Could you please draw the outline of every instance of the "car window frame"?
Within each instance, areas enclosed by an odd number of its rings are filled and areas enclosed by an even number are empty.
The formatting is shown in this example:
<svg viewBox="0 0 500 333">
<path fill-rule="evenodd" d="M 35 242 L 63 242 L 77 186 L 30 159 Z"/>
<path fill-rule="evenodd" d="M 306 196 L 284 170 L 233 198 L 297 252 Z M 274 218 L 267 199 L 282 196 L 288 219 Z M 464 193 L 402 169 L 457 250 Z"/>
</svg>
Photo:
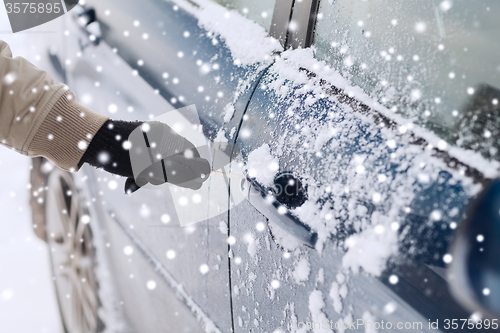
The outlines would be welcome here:
<svg viewBox="0 0 500 333">
<path fill-rule="evenodd" d="M 312 46 L 314 42 L 315 29 L 318 18 L 318 13 L 321 2 L 326 0 L 303 0 L 300 2 L 293 0 L 277 0 L 276 5 L 280 4 L 284 9 L 291 4 L 290 13 L 290 18 L 287 25 L 286 34 L 284 34 L 284 28 L 272 25 L 270 33 L 270 36 L 277 38 L 281 41 L 285 51 L 301 48 L 308 48 Z M 393 131 L 396 136 L 402 138 L 403 136 L 398 130 L 400 124 L 395 120 L 388 117 L 378 110 L 352 97 L 342 89 L 337 88 L 326 80 L 318 77 L 318 74 L 305 68 L 300 69 L 305 71 L 310 79 L 316 78 L 320 84 L 329 95 L 339 98 L 339 101 L 352 107 L 353 111 L 373 117 L 376 124 L 387 128 Z M 413 131 L 409 130 L 410 138 L 407 143 L 420 147 L 422 150 L 430 148 L 432 156 L 436 157 L 443 161 L 450 169 L 462 172 L 467 176 L 471 178 L 474 183 L 479 184 L 485 184 L 494 178 L 464 161 L 453 156 L 446 150 L 442 150 L 429 144 L 427 139 Z M 275 20 L 274 16 L 279 16 L 277 8 L 273 14 L 273 23 Z M 284 17 L 277 17 L 276 22 L 282 23 Z M 296 23 L 297 29 L 289 28 Z"/>
</svg>

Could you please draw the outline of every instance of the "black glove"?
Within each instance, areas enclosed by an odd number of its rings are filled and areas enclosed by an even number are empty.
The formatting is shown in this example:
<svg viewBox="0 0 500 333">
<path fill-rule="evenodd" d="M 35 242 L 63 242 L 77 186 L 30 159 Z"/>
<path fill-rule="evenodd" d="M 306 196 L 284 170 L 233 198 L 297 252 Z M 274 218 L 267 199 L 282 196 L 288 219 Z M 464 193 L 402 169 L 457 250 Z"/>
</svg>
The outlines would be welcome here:
<svg viewBox="0 0 500 333">
<path fill-rule="evenodd" d="M 198 151 L 191 142 L 179 135 L 168 126 L 160 122 L 132 122 L 107 120 L 95 135 L 79 163 L 86 163 L 111 173 L 126 177 L 125 193 L 130 194 L 148 183 L 159 185 L 166 182 L 193 189 L 199 189 L 204 181 L 209 177 L 211 169 L 209 162 L 205 159 L 201 158 Z M 131 151 L 136 171 L 136 178 L 134 174 L 131 159 Z M 131 148 L 125 144 L 129 138 L 132 143 Z M 142 151 L 137 152 L 137 148 L 143 147 Z M 158 158 L 163 155 L 166 158 Z M 151 160 L 154 155 L 155 161 Z"/>
<path fill-rule="evenodd" d="M 209 162 L 205 159 L 200 157 L 199 152 L 191 142 L 182 136 L 178 134 L 166 124 L 156 121 L 149 121 L 137 128 L 130 134 L 129 139 L 131 144 L 130 153 L 132 167 L 134 174 L 135 184 L 140 187 L 150 183 L 154 185 L 158 185 L 168 182 L 179 186 L 196 190 L 200 188 L 205 180 L 209 177 L 211 170 Z M 128 185 L 132 185 L 130 179 Z"/>
</svg>

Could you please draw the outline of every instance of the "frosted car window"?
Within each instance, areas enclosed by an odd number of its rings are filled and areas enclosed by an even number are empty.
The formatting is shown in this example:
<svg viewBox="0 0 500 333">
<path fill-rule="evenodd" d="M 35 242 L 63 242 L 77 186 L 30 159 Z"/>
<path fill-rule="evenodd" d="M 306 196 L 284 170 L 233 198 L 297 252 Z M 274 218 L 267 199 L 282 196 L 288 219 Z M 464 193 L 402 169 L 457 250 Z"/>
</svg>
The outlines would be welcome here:
<svg viewBox="0 0 500 333">
<path fill-rule="evenodd" d="M 500 80 L 500 21 L 498 17 L 500 2 L 496 0 L 447 0 L 441 1 L 419 0 L 377 0 L 363 1 L 341 0 L 325 0 L 321 2 L 315 34 L 315 55 L 339 71 L 355 85 L 362 87 L 368 94 L 393 111 L 399 113 L 432 130 L 452 144 L 477 150 L 488 157 L 499 158 L 499 144 L 496 139 L 500 133 Z"/>
<path fill-rule="evenodd" d="M 264 27 L 268 32 L 270 28 L 273 12 L 276 0 L 213 0 L 227 8 L 237 10 L 239 13 Z"/>
</svg>

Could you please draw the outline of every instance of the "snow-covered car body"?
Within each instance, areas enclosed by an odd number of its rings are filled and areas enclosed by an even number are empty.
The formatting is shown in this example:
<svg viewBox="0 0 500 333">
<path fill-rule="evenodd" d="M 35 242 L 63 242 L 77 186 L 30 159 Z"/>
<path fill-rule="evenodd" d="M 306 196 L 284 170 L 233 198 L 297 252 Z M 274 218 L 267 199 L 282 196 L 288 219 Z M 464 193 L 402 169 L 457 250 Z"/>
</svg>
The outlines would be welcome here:
<svg viewBox="0 0 500 333">
<path fill-rule="evenodd" d="M 329 3 L 309 0 L 265 2 L 221 2 L 233 11 L 209 1 L 89 1 L 81 11 L 94 8 L 100 28 L 98 38 L 68 17 L 66 47 L 60 55 L 63 75 L 80 100 L 91 108 L 117 119 L 146 120 L 172 109 L 195 103 L 207 140 L 233 142 L 241 153 L 232 157 L 245 165 L 246 180 L 228 179 L 226 189 L 213 188 L 211 194 L 227 204 L 216 208 L 221 213 L 193 226 L 179 228 L 174 218 L 172 197 L 168 189 L 141 190 L 128 197 L 123 194 L 123 180 L 85 166 L 75 180 L 86 198 L 97 250 L 105 253 L 99 275 L 108 294 L 100 293 L 105 327 L 135 332 L 302 332 L 312 329 L 316 332 L 382 330 L 382 322 L 400 330 L 429 331 L 450 329 L 451 320 L 469 319 L 472 312 L 459 305 L 449 290 L 445 266 L 453 260 L 448 250 L 470 200 L 481 188 L 480 184 L 497 175 L 498 162 L 486 160 L 479 152 L 457 148 L 411 118 L 399 115 L 364 88 L 354 86 L 349 73 L 341 77 L 337 68 L 316 55 L 314 32 L 325 30 L 315 20 L 323 19 Z M 227 193 L 246 197 L 234 206 Z M 352 67 L 355 59 L 345 57 L 342 66 Z"/>
</svg>

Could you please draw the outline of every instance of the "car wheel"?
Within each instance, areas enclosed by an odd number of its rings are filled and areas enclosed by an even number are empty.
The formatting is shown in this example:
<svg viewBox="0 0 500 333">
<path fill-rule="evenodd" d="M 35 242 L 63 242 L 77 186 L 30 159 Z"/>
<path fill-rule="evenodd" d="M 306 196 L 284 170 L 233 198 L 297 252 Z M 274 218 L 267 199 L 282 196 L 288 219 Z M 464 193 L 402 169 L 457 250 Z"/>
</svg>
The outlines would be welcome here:
<svg viewBox="0 0 500 333">
<path fill-rule="evenodd" d="M 100 306 L 100 301 L 98 293 L 98 283 L 94 273 L 95 263 L 95 249 L 92 242 L 92 234 L 88 210 L 82 205 L 79 193 L 70 174 L 61 170 L 57 169 L 50 173 L 47 183 L 48 187 L 45 197 L 45 223 L 46 237 L 50 252 L 52 270 L 59 307 L 64 328 L 67 333 L 95 333 L 103 331 L 104 326 L 98 315 L 98 310 Z"/>
</svg>

